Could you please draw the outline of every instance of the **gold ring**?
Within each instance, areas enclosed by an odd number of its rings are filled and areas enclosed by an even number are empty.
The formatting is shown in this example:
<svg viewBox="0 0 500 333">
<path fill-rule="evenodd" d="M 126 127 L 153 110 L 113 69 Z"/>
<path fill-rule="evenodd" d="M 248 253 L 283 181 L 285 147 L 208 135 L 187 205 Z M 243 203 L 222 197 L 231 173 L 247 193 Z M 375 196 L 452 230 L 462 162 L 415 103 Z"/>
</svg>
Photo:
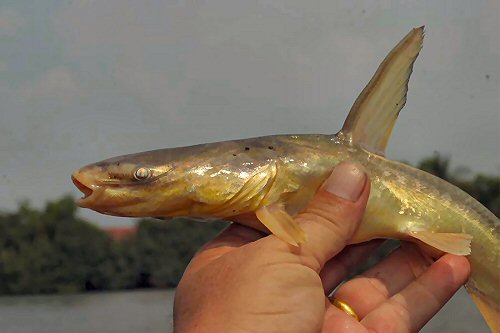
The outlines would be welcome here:
<svg viewBox="0 0 500 333">
<path fill-rule="evenodd" d="M 335 298 L 335 297 L 331 296 L 333 297 L 329 297 L 329 299 L 332 304 L 333 305 L 344 312 L 358 321 L 359 321 L 359 317 L 358 316 L 352 308 L 352 307 L 345 302 Z"/>
</svg>

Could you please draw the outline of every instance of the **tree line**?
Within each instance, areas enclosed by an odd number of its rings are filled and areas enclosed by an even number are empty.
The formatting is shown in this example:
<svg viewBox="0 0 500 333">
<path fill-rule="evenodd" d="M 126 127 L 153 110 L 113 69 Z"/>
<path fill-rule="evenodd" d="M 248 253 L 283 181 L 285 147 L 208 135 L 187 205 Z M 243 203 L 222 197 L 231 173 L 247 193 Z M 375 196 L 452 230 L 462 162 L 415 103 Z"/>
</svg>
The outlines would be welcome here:
<svg viewBox="0 0 500 333">
<path fill-rule="evenodd" d="M 58 200 L 49 203 L 42 209 L 35 209 L 27 203 L 21 204 L 17 211 L 0 213 L 0 294 L 64 293 L 97 290 L 109 290 L 143 288 L 163 288 L 176 286 L 187 264 L 199 247 L 215 236 L 226 226 L 227 222 L 219 221 L 208 223 L 202 223 L 186 219 L 177 219 L 167 222 L 151 219 L 142 219 L 137 222 L 137 233 L 117 242 L 95 225 L 77 216 L 77 210 L 72 197 L 66 196 Z M 497 216 L 500 216 L 500 177 L 479 175 L 465 181 L 458 172 L 452 173 L 449 169 L 449 159 L 436 155 L 419 163 L 418 167 L 456 184 L 477 199 Z M 368 261 L 371 264 L 398 245 L 391 241 Z"/>
</svg>

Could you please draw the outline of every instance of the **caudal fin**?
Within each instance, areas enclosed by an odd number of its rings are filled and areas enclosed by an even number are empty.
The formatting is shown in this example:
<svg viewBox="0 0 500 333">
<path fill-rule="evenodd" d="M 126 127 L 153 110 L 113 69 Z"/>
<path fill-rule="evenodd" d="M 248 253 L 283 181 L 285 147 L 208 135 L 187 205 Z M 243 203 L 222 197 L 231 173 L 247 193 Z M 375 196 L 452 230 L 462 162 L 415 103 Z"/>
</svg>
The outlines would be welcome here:
<svg viewBox="0 0 500 333">
<path fill-rule="evenodd" d="M 493 305 L 489 304 L 479 296 L 474 293 L 468 289 L 467 290 L 489 327 L 492 333 L 500 333 L 500 309 L 494 307 Z"/>
</svg>

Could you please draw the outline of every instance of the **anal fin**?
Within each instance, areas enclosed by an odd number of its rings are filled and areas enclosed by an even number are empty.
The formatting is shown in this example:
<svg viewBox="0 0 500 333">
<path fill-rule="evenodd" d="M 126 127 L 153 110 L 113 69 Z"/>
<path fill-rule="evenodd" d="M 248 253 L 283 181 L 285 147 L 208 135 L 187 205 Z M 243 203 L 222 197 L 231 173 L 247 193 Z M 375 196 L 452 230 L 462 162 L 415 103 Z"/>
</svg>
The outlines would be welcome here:
<svg viewBox="0 0 500 333">
<path fill-rule="evenodd" d="M 283 205 L 275 203 L 268 206 L 264 206 L 258 209 L 255 213 L 260 222 L 266 226 L 272 233 L 282 240 L 294 246 L 297 246 L 306 241 L 306 236 L 303 230 L 298 224 L 284 209 Z"/>
<path fill-rule="evenodd" d="M 470 243 L 471 245 L 472 236 L 468 234 L 464 233 L 439 233 L 428 231 L 413 231 L 408 234 L 415 238 L 432 247 L 444 252 L 457 255 L 469 255 L 471 252 Z"/>
</svg>

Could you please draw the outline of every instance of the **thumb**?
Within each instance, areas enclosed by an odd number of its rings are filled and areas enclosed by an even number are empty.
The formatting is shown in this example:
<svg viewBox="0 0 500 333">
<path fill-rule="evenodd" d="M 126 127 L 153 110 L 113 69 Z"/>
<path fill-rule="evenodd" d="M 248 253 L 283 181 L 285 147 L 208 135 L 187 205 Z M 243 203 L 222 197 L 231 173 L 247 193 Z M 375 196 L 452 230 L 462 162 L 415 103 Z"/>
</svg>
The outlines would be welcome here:
<svg viewBox="0 0 500 333">
<path fill-rule="evenodd" d="M 296 250 L 304 257 L 313 261 L 305 260 L 314 265 L 314 269 L 319 272 L 326 262 L 341 251 L 352 237 L 363 217 L 369 195 L 370 183 L 366 174 L 359 165 L 348 162 L 342 162 L 336 166 L 332 173 L 305 209 L 296 218 L 305 232 L 308 240 Z"/>
</svg>

